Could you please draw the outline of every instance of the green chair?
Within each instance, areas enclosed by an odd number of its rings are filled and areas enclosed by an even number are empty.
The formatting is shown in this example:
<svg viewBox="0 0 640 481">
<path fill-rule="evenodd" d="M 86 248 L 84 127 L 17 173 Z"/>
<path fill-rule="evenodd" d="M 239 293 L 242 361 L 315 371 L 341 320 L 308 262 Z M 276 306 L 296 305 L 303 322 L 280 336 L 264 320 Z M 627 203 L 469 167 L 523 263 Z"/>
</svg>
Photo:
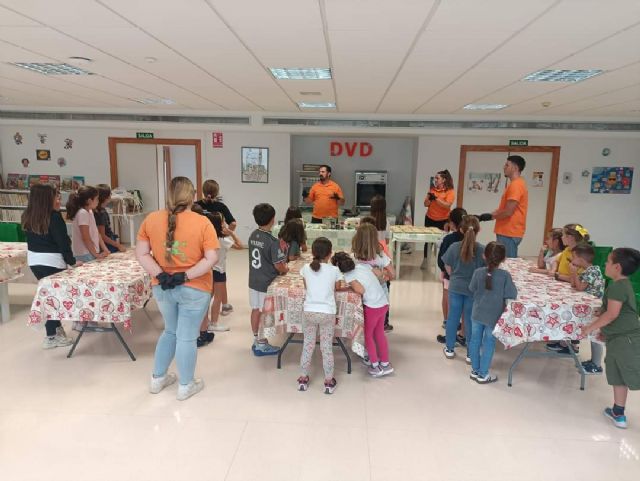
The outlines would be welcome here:
<svg viewBox="0 0 640 481">
<path fill-rule="evenodd" d="M 5 242 L 21 242 L 21 234 L 24 239 L 24 234 L 22 231 L 20 224 L 11 222 L 2 222 L 0 225 L 0 241 Z"/>
</svg>

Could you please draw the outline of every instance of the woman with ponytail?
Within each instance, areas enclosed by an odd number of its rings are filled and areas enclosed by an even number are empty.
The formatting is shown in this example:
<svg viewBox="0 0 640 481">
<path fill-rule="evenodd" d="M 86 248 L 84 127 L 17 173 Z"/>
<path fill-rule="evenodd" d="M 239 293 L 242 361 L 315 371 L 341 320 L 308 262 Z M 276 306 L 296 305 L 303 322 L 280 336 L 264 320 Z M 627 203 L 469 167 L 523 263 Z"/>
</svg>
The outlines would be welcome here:
<svg viewBox="0 0 640 481">
<path fill-rule="evenodd" d="M 153 373 L 150 384 L 150 393 L 156 394 L 177 380 L 176 375 L 166 371 L 175 356 L 179 377 L 177 399 L 182 401 L 201 391 L 205 385 L 202 380 L 194 378 L 199 327 L 210 302 L 212 287 L 212 268 L 217 261 L 219 242 L 212 224 L 207 218 L 191 210 L 195 194 L 193 183 L 187 177 L 175 177 L 169 184 L 166 209 L 150 213 L 141 225 L 136 246 L 136 257 L 145 270 L 152 276 L 153 294 L 165 322 L 165 327 L 156 347 Z"/>
<path fill-rule="evenodd" d="M 484 251 L 484 256 L 487 266 L 476 269 L 473 274 L 469 287 L 474 299 L 471 317 L 472 323 L 471 339 L 469 349 L 472 369 L 470 378 L 480 384 L 485 384 L 497 381 L 497 376 L 493 376 L 489 372 L 495 348 L 495 338 L 492 334 L 493 330 L 505 307 L 506 299 L 517 299 L 517 290 L 509 272 L 499 268 L 506 257 L 506 249 L 503 244 L 496 242 L 489 242 Z"/>
<path fill-rule="evenodd" d="M 319 237 L 312 243 L 312 262 L 303 266 L 299 274 L 303 277 L 306 292 L 305 296 L 303 318 L 303 328 L 304 338 L 301 359 L 301 375 L 298 379 L 298 389 L 305 392 L 308 387 L 310 365 L 315 348 L 318 331 L 320 331 L 320 346 L 322 355 L 324 374 L 324 394 L 332 394 L 336 387 L 337 383 L 334 377 L 334 361 L 332 349 L 333 339 L 333 328 L 335 321 L 336 311 L 335 292 L 339 287 L 340 272 L 338 268 L 328 263 L 332 253 L 332 244 L 330 240 L 324 237 Z"/>
<path fill-rule="evenodd" d="M 235 231 L 237 224 L 228 207 L 222 202 L 218 200 L 220 188 L 218 182 L 212 179 L 207 179 L 202 186 L 202 190 L 204 197 L 195 204 L 199 205 L 206 213 L 220 212 L 223 216 L 225 221 L 228 225 L 229 230 Z"/>
<path fill-rule="evenodd" d="M 478 218 L 471 215 L 465 215 L 460 223 L 459 230 L 463 237 L 462 241 L 453 243 L 447 250 L 441 259 L 450 278 L 449 283 L 449 313 L 446 323 L 446 344 L 444 352 L 446 358 L 452 360 L 455 356 L 454 347 L 456 343 L 456 334 L 457 328 L 462 316 L 464 320 L 465 335 L 469 338 L 471 331 L 472 292 L 468 289 L 474 270 L 484 265 L 483 255 L 484 246 L 476 241 L 476 237 L 480 229 Z M 469 365 L 471 361 L 467 350 L 466 360 Z"/>
</svg>

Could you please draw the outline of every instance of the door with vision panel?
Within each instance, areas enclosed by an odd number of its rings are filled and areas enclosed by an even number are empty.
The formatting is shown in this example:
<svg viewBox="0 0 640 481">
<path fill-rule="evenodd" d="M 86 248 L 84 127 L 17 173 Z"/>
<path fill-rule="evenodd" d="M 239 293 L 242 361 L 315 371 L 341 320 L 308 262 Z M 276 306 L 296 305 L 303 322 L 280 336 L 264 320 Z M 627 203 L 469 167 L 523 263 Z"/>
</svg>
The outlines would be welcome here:
<svg viewBox="0 0 640 481">
<path fill-rule="evenodd" d="M 503 166 L 509 153 L 505 152 L 486 152 L 468 151 L 466 155 L 466 163 L 464 177 L 463 207 L 471 214 L 491 213 L 499 207 L 501 197 L 505 190 L 508 181 L 503 174 Z M 548 152 L 510 152 L 514 155 L 520 155 L 526 160 L 526 166 L 521 176 L 526 181 L 528 192 L 528 209 L 525 234 L 518 250 L 519 257 L 536 256 L 544 238 L 547 207 L 552 161 L 552 154 Z M 478 241 L 484 244 L 497 239 L 494 232 L 495 221 L 480 223 L 481 231 L 478 237 Z"/>
</svg>

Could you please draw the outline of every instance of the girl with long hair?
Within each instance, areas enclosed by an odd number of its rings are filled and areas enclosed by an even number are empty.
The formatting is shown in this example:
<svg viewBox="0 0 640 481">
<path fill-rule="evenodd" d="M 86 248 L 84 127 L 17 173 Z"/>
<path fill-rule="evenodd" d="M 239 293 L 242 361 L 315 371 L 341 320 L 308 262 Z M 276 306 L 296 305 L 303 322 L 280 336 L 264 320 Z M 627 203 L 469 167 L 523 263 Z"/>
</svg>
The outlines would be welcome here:
<svg viewBox="0 0 640 481">
<path fill-rule="evenodd" d="M 111 228 L 111 222 L 106 207 L 111 201 L 111 187 L 106 184 L 96 184 L 96 188 L 98 192 L 98 204 L 94 212 L 95 220 L 100 236 L 110 253 L 123 252 L 127 249 L 117 240 L 118 236 L 115 235 Z"/>
<path fill-rule="evenodd" d="M 439 229 L 444 230 L 449 217 L 449 214 L 455 200 L 455 194 L 453 180 L 449 171 L 445 169 L 437 172 L 434 178 L 434 185 L 431 186 L 424 200 L 424 205 L 427 209 L 425 216 L 425 227 L 435 227 Z M 424 251 L 424 259 L 420 269 L 426 269 L 428 265 L 427 260 L 429 244 L 425 244 Z"/>
<path fill-rule="evenodd" d="M 165 323 L 164 330 L 159 339 L 156 347 L 153 372 L 150 382 L 150 392 L 156 394 L 176 381 L 176 375 L 168 372 L 168 368 L 175 356 L 179 377 L 177 399 L 182 401 L 201 391 L 204 386 L 203 380 L 194 378 L 197 353 L 196 343 L 201 322 L 210 302 L 213 285 L 211 271 L 218 258 L 217 250 L 220 246 L 212 223 L 205 217 L 191 210 L 195 194 L 194 186 L 187 177 L 175 177 L 169 184 L 166 208 L 149 214 L 141 225 L 135 250 L 138 261 L 152 277 L 153 293 Z"/>
<path fill-rule="evenodd" d="M 462 218 L 460 226 L 460 232 L 463 236 L 463 240 L 452 244 L 441 258 L 450 277 L 449 284 L 449 313 L 446 323 L 446 344 L 444 351 L 446 359 L 453 359 L 455 355 L 454 348 L 456 341 L 457 326 L 463 316 L 465 333 L 468 337 L 471 332 L 471 325 L 473 298 L 469 286 L 473 272 L 478 268 L 484 266 L 483 254 L 484 246 L 475 240 L 480 230 L 478 218 L 471 215 L 467 215 Z M 466 362 L 470 364 L 469 354 L 467 351 Z"/>
<path fill-rule="evenodd" d="M 72 221 L 72 247 L 74 255 L 76 259 L 85 262 L 103 258 L 109 256 L 109 251 L 106 246 L 99 233 L 93 211 L 97 208 L 99 196 L 98 190 L 92 186 L 81 186 L 76 193 L 70 195 L 66 206 L 67 214 L 67 219 Z"/>
<path fill-rule="evenodd" d="M 83 263 L 76 260 L 72 253 L 71 242 L 67 233 L 66 224 L 60 213 L 60 193 L 50 184 L 36 184 L 31 187 L 27 208 L 23 213 L 21 221 L 23 229 L 26 235 L 28 252 L 27 257 L 29 266 L 34 275 L 38 280 Z M 49 349 L 68 346 L 72 344 L 72 339 L 68 338 L 59 320 L 47 320 L 45 324 L 46 334 L 43 344 L 43 349 Z"/>
</svg>

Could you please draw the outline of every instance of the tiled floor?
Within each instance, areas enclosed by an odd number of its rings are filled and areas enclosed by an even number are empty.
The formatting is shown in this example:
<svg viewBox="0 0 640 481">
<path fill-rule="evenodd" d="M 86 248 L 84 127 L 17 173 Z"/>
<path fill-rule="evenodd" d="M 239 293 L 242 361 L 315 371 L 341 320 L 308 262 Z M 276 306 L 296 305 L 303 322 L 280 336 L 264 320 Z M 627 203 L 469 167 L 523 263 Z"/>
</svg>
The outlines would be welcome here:
<svg viewBox="0 0 640 481">
<path fill-rule="evenodd" d="M 0 390 L 0 478 L 4 481 L 41 480 L 195 481 L 200 480 L 320 480 L 324 481 L 451 480 L 637 480 L 640 475 L 640 394 L 631 393 L 628 411 L 630 430 L 616 430 L 600 413 L 612 398 L 604 377 L 589 377 L 586 392 L 578 391 L 579 379 L 569 360 L 528 359 L 517 369 L 513 389 L 506 386 L 506 372 L 516 353 L 497 350 L 493 368 L 500 378 L 497 384 L 482 387 L 470 381 L 464 359 L 445 360 L 435 338 L 441 322 L 440 287 L 431 274 L 418 269 L 418 256 L 403 259 L 403 277 L 391 286 L 392 321 L 397 329 L 388 337 L 396 374 L 383 379 L 369 379 L 359 363 L 349 376 L 343 356 L 336 350 L 338 388 L 332 397 L 322 394 L 320 359 L 316 358 L 309 392 L 296 392 L 298 345 L 292 345 L 285 355 L 283 370 L 276 370 L 274 358 L 256 358 L 251 354 L 246 285 L 246 252 L 232 252 L 229 259 L 229 293 L 235 312 L 227 318 L 233 331 L 219 334 L 213 344 L 199 351 L 197 374 L 205 379 L 206 390 L 186 402 L 175 401 L 175 386 L 155 396 L 147 393 L 153 350 L 163 322 L 151 305 L 152 323 L 142 312 L 136 315 L 132 333 L 123 334 L 139 360 L 131 362 L 112 334 L 87 334 L 72 359 L 66 359 L 67 349 L 41 350 L 42 334 L 27 327 L 25 317 L 35 285 L 11 284 L 13 320 L 0 325 L 0 364 L 3 381 Z"/>
</svg>

